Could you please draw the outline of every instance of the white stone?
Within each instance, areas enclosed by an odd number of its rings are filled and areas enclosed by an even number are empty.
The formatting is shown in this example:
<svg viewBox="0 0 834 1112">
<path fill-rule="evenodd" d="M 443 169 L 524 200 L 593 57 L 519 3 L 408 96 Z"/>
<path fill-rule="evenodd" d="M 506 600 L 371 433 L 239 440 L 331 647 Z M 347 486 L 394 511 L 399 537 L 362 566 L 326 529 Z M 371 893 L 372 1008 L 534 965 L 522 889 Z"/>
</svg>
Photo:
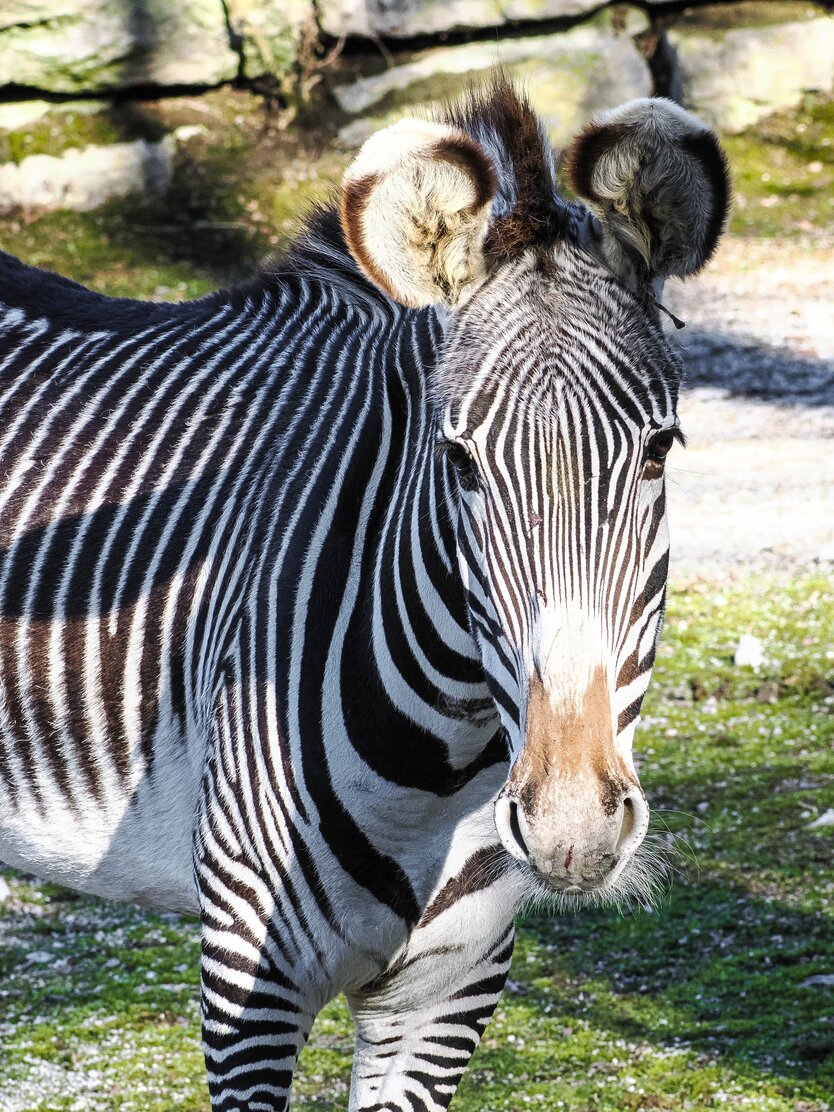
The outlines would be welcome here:
<svg viewBox="0 0 834 1112">
<path fill-rule="evenodd" d="M 822 17 L 775 25 L 739 28 L 720 33 L 706 34 L 684 28 L 671 28 L 668 37 L 677 54 L 684 103 L 724 131 L 739 132 L 775 111 L 796 106 L 807 91 L 828 92 L 834 87 L 834 19 Z"/>
<path fill-rule="evenodd" d="M 438 0 L 318 0 L 317 8 L 321 27 L 327 33 L 336 37 L 347 36 L 401 38 L 460 30 L 501 26 L 505 23 L 576 17 L 603 7 L 607 0 L 447 0 L 443 3 Z"/>
<path fill-rule="evenodd" d="M 136 192 L 159 194 L 165 192 L 170 183 L 176 143 L 172 136 L 168 136 L 157 144 L 143 140 L 106 146 L 90 146 L 82 150 L 70 149 L 60 156 L 32 155 L 17 163 L 0 164 L 0 210 L 14 207 L 55 209 L 59 208 L 83 211 L 95 208 L 106 200 Z"/>
<path fill-rule="evenodd" d="M 813 821 L 807 825 L 807 829 L 815 829 L 834 826 L 834 808 L 830 808 L 825 811 Z"/>
<path fill-rule="evenodd" d="M 0 130 L 7 130 L 11 131 L 25 127 L 43 116 L 49 111 L 51 106 L 49 102 L 41 100 L 32 100 L 0 104 Z"/>
<path fill-rule="evenodd" d="M 11 897 L 11 890 L 5 878 L 0 877 L 0 904 L 5 902 Z"/>
<path fill-rule="evenodd" d="M 766 661 L 763 643 L 757 636 L 746 633 L 740 636 L 734 655 L 734 665 L 739 666 L 748 666 L 755 669 L 761 667 Z"/>
<path fill-rule="evenodd" d="M 213 84 L 233 79 L 239 71 L 239 56 L 232 47 L 222 4 L 217 0 L 144 0 L 140 5 L 111 0 L 4 0 L 0 20 L 0 86 L 10 82 L 56 92 L 73 93 L 150 84 L 166 85 Z"/>
<path fill-rule="evenodd" d="M 26 955 L 26 960 L 28 964 L 46 964 L 54 960 L 54 956 L 51 952 L 45 951 L 33 951 Z"/>
<path fill-rule="evenodd" d="M 822 974 L 814 975 L 804 980 L 800 983 L 800 987 L 804 988 L 811 987 L 823 987 L 834 986 L 834 973 L 830 974 Z"/>
<path fill-rule="evenodd" d="M 209 128 L 202 124 L 196 124 L 192 125 L 182 125 L 174 129 L 173 135 L 178 143 L 185 143 L 193 138 L 210 136 Z"/>
<path fill-rule="evenodd" d="M 431 49 L 414 55 L 405 63 L 338 87 L 333 91 L 341 109 L 355 115 L 376 109 L 372 115 L 347 125 L 338 134 L 345 145 L 357 145 L 376 129 L 407 111 L 418 111 L 432 104 L 431 84 L 436 77 L 459 77 L 461 92 L 470 80 L 476 82 L 498 64 L 521 82 L 546 122 L 556 143 L 565 144 L 596 110 L 636 97 L 651 95 L 652 83 L 648 67 L 631 37 L 646 26 L 646 18 L 632 9 L 622 29 L 613 29 L 610 19 L 604 17 L 559 34 L 509 39 L 499 43 L 475 43 Z"/>
</svg>

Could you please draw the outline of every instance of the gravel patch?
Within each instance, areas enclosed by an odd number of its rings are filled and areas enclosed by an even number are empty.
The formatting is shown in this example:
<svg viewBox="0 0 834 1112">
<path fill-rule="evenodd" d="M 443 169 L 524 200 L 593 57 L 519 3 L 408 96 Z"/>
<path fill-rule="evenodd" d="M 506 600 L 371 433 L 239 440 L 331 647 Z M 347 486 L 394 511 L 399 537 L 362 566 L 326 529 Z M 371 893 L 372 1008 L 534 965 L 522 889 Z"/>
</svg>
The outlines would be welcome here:
<svg viewBox="0 0 834 1112">
<path fill-rule="evenodd" d="M 76 1069 L 67 1069 L 57 1064 L 33 1058 L 26 1078 L 18 1082 L 13 1093 L 6 1091 L 0 1095 L 0 1112 L 30 1112 L 34 1109 L 44 1107 L 57 1098 L 65 1100 L 76 1096 L 71 1108 L 87 1112 L 98 1106 L 95 1102 L 95 1094 L 101 1080 L 96 1071 L 84 1071 Z"/>
<path fill-rule="evenodd" d="M 678 409 L 690 446 L 670 460 L 668 485 L 673 548 L 672 580 L 741 573 L 756 567 L 796 567 L 834 563 L 834 241 L 754 241 L 730 238 L 706 272 L 687 284 L 671 283 L 665 294 L 667 306 L 687 323 L 677 335 L 687 367 L 687 386 Z"/>
</svg>

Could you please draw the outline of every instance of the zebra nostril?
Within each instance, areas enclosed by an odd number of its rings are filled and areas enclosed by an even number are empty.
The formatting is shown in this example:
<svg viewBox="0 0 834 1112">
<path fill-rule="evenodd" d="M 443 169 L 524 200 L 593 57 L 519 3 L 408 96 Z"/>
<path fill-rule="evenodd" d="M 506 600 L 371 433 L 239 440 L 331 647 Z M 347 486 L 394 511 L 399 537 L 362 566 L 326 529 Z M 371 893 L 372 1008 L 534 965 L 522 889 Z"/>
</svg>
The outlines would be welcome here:
<svg viewBox="0 0 834 1112">
<path fill-rule="evenodd" d="M 524 835 L 525 825 L 525 820 L 516 800 L 508 795 L 500 795 L 495 804 L 495 822 L 497 831 L 506 850 L 519 861 L 528 862 L 530 857 L 530 852 Z"/>
<path fill-rule="evenodd" d="M 631 797 L 626 797 L 623 801 L 623 817 L 620 831 L 616 845 L 616 851 L 619 852 L 622 848 L 631 838 L 635 828 L 636 822 L 635 808 L 634 803 Z"/>
<path fill-rule="evenodd" d="M 529 851 L 523 835 L 519 818 L 518 805 L 514 799 L 509 799 L 509 822 L 512 835 L 524 856 L 529 858 Z"/>
</svg>

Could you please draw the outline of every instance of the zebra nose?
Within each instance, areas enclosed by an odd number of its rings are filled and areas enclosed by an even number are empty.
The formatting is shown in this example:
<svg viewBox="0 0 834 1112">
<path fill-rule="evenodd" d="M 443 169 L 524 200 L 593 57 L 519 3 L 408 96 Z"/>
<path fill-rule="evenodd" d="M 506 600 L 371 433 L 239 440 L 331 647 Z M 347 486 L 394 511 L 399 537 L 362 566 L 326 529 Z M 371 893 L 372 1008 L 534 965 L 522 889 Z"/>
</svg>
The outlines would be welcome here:
<svg viewBox="0 0 834 1112">
<path fill-rule="evenodd" d="M 603 885 L 616 871 L 625 866 L 643 840 L 648 824 L 648 806 L 640 788 L 632 784 L 616 803 L 603 808 L 597 798 L 593 805 L 578 791 L 554 793 L 543 808 L 534 805 L 530 814 L 517 796 L 506 790 L 496 800 L 494 811 L 496 830 L 506 851 L 519 861 L 528 865 L 551 887 L 565 891 L 590 891 Z"/>
<path fill-rule="evenodd" d="M 515 798 L 507 794 L 502 794 L 496 801 L 494 811 L 494 819 L 497 832 L 505 849 L 516 859 L 526 863 L 530 860 L 530 852 L 527 840 L 527 825 L 523 811 Z"/>
</svg>

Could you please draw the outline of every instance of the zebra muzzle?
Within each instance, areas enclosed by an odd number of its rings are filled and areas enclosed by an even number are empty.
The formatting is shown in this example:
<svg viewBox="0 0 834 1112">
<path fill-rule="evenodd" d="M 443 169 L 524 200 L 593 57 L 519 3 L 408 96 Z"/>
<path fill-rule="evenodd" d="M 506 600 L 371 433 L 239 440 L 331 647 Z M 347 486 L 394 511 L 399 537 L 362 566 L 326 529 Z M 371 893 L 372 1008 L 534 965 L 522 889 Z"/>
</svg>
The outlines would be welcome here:
<svg viewBox="0 0 834 1112">
<path fill-rule="evenodd" d="M 553 706 L 538 676 L 531 683 L 527 712 L 526 741 L 495 806 L 495 826 L 507 852 L 532 868 L 545 883 L 559 891 L 588 892 L 603 886 L 627 866 L 648 828 L 649 808 L 635 775 L 616 751 L 607 684 L 600 670 L 582 700 L 568 711 Z"/>
<path fill-rule="evenodd" d="M 495 803 L 495 825 L 504 848 L 517 860 L 533 869 L 540 879 L 557 891 L 589 892 L 603 886 L 624 868 L 642 840 L 648 825 L 649 810 L 642 792 L 637 786 L 625 791 L 610 814 L 598 804 L 599 792 L 587 792 L 587 785 L 574 785 L 563 780 L 556 790 L 548 792 L 546 805 L 538 805 L 530 812 L 519 797 L 505 789 Z"/>
</svg>

